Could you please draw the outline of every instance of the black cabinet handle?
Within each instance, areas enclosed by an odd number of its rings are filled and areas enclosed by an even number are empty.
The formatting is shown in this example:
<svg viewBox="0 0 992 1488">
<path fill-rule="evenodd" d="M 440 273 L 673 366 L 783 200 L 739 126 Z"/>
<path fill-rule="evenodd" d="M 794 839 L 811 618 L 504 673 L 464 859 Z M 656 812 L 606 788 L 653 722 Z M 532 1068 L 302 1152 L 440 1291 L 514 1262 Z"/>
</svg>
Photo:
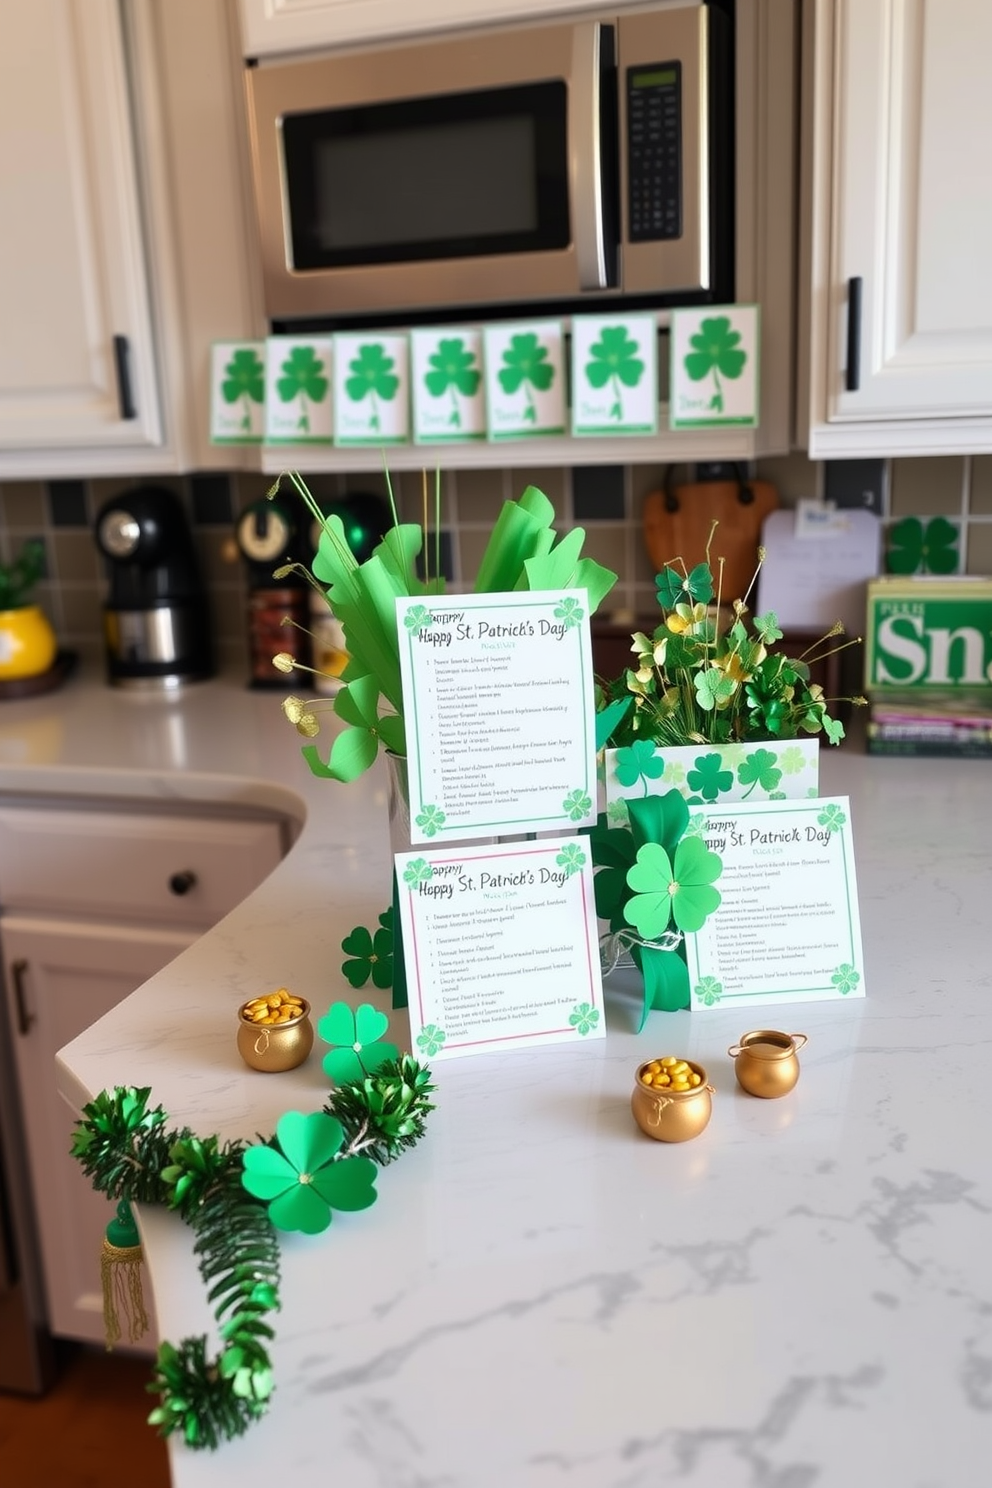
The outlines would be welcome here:
<svg viewBox="0 0 992 1488">
<path fill-rule="evenodd" d="M 125 335 L 113 335 L 113 345 L 117 384 L 120 420 L 133 420 L 138 416 L 133 397 L 131 384 L 129 342 Z"/>
<path fill-rule="evenodd" d="M 28 962 L 24 959 L 15 960 L 11 967 L 18 1034 L 25 1037 L 29 1032 L 32 1024 L 35 1020 L 34 1016 L 28 1009 L 24 979 L 28 969 Z"/>
<path fill-rule="evenodd" d="M 858 391 L 860 386 L 861 330 L 862 306 L 862 277 L 856 276 L 848 279 L 847 338 L 847 351 L 845 381 L 846 391 Z"/>
<path fill-rule="evenodd" d="M 196 886 L 197 881 L 196 874 L 189 870 L 173 873 L 169 880 L 170 891 L 177 896 L 183 896 Z"/>
</svg>

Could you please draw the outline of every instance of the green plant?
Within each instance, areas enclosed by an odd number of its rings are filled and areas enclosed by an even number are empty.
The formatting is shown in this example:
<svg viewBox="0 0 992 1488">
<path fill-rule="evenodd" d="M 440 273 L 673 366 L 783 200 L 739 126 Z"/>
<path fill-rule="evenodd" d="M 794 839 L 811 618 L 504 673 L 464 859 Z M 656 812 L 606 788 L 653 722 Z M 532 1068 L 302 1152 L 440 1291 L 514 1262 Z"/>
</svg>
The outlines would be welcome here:
<svg viewBox="0 0 992 1488">
<path fill-rule="evenodd" d="M 631 635 L 635 664 L 614 681 L 599 687 L 599 742 L 630 749 L 640 740 L 663 746 L 789 739 L 821 732 L 835 745 L 844 737 L 844 725 L 827 710 L 837 699 L 826 699 L 820 686 L 811 680 L 810 666 L 833 652 L 822 647 L 844 631 L 840 623 L 795 659 L 773 649 L 783 635 L 773 611 L 750 618 L 746 603 L 754 580 L 743 598 L 734 600 L 726 619 L 714 581 L 707 548 L 706 560 L 689 570 L 679 558 L 655 577 L 662 620 L 651 636 L 639 631 Z M 758 570 L 765 556 L 760 548 Z M 863 705 L 863 697 L 849 700 Z"/>
<path fill-rule="evenodd" d="M 17 557 L 11 564 L 0 564 L 0 610 L 22 608 L 31 602 L 30 597 L 34 584 L 45 574 L 45 549 L 42 539 L 26 539 Z"/>
</svg>

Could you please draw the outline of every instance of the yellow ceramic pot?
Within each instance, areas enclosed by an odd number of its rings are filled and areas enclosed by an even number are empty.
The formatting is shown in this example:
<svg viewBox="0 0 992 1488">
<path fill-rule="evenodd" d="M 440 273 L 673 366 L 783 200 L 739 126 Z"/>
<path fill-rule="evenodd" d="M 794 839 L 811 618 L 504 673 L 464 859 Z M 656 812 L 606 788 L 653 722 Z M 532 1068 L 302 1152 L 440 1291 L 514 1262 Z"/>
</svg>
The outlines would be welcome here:
<svg viewBox="0 0 992 1488">
<path fill-rule="evenodd" d="M 638 1069 L 631 1101 L 631 1109 L 637 1124 L 645 1134 L 656 1140 L 667 1142 L 681 1142 L 697 1136 L 707 1125 L 711 1116 L 713 1087 L 707 1084 L 705 1068 L 692 1061 L 687 1061 L 690 1069 L 700 1076 L 700 1085 L 686 1091 L 660 1090 L 644 1084 L 642 1075 L 652 1061 L 646 1061 Z"/>
<path fill-rule="evenodd" d="M 301 998 L 302 1010 L 298 1016 L 281 1023 L 267 1026 L 254 1023 L 247 1014 L 248 1002 L 240 1008 L 237 1041 L 238 1050 L 245 1062 L 254 1069 L 266 1072 L 283 1072 L 302 1064 L 311 1051 L 315 1039 L 310 1016 L 310 1004 Z"/>
<path fill-rule="evenodd" d="M 28 605 L 0 611 L 0 680 L 12 680 L 36 676 L 47 672 L 55 662 L 57 648 L 56 639 L 52 626 L 43 611 L 36 605 Z"/>
<path fill-rule="evenodd" d="M 731 1046 L 727 1053 L 735 1059 L 735 1072 L 739 1085 L 750 1094 L 762 1098 L 776 1098 L 787 1094 L 794 1088 L 800 1073 L 797 1051 L 807 1043 L 807 1036 L 801 1033 L 792 1034 L 771 1030 L 754 1030 L 743 1035 L 738 1044 Z"/>
</svg>

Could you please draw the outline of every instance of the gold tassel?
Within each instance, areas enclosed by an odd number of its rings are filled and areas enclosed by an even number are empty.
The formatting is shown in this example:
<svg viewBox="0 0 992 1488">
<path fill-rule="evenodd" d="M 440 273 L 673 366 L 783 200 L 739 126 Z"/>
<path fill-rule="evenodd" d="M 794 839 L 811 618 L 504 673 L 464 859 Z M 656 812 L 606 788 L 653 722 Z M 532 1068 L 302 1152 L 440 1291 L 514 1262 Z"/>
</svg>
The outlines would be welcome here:
<svg viewBox="0 0 992 1488">
<path fill-rule="evenodd" d="M 126 1200 L 120 1200 L 115 1217 L 108 1226 L 102 1247 L 101 1270 L 105 1335 L 108 1352 L 122 1337 L 122 1318 L 127 1327 L 128 1342 L 137 1343 L 148 1329 L 149 1322 L 144 1303 L 141 1274 L 142 1248 L 130 1206 Z"/>
</svg>

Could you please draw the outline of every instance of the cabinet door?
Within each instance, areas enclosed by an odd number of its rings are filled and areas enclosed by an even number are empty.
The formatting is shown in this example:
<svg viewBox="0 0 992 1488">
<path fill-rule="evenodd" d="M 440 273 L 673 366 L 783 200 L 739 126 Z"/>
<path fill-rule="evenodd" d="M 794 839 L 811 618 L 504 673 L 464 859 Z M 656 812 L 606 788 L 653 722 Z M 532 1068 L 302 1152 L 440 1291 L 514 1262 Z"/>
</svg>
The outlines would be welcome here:
<svg viewBox="0 0 992 1488">
<path fill-rule="evenodd" d="M 558 14 L 604 9 L 600 0 L 459 0 L 458 5 L 449 0 L 239 0 L 244 55 L 256 57 L 279 52 L 373 41 L 384 42 L 421 33 L 470 28 L 475 25 L 534 20 Z"/>
<path fill-rule="evenodd" d="M 826 324 L 821 346 L 826 358 L 822 411 L 830 421 L 962 420 L 960 428 L 944 425 L 944 435 L 915 431 L 924 449 L 987 447 L 992 430 L 992 105 L 987 59 L 992 51 L 992 7 L 984 0 L 943 0 L 939 6 L 916 0 L 838 0 L 836 7 L 818 7 L 818 84 L 833 92 L 831 221 L 816 224 L 817 235 L 829 234 L 829 274 L 822 303 Z M 851 284 L 861 280 L 861 317 L 851 316 Z M 826 436 L 811 442 L 811 453 L 833 453 Z M 860 340 L 860 369 L 852 376 L 853 340 Z M 822 171 L 829 162 L 818 140 Z"/>
<path fill-rule="evenodd" d="M 118 0 L 0 0 L 0 207 L 4 228 L 0 264 L 0 473 L 21 471 L 32 452 L 79 451 L 77 474 L 93 467 L 94 451 L 159 445 L 162 437 L 123 38 Z"/>
<path fill-rule="evenodd" d="M 51 1329 L 57 1335 L 97 1342 L 104 1340 L 100 1267 L 101 1242 L 115 1206 L 94 1191 L 68 1150 L 76 1117 L 56 1091 L 55 1053 L 126 997 L 188 945 L 192 937 L 179 931 L 109 927 L 30 916 L 4 916 L 0 921 L 9 1030 L 15 1058 Z M 141 1347 L 155 1348 L 154 1336 L 148 1335 Z M 140 1085 L 142 1072 L 136 1066 L 132 1079 Z M 146 1306 L 152 1300 L 145 1286 Z"/>
</svg>

